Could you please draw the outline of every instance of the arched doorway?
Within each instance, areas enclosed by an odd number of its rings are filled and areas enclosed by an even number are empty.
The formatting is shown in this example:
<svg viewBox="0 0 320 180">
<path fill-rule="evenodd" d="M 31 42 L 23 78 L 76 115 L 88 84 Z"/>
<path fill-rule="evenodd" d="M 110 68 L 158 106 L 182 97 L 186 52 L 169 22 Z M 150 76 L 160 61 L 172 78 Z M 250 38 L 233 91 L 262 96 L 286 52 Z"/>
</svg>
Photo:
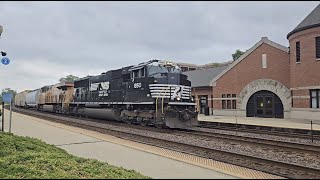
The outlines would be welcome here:
<svg viewBox="0 0 320 180">
<path fill-rule="evenodd" d="M 284 118 L 284 110 L 283 105 L 280 99 L 277 95 L 270 91 L 263 90 L 255 93 L 250 97 L 247 103 L 246 110 L 247 117 L 256 117 L 275 118 Z"/>
</svg>

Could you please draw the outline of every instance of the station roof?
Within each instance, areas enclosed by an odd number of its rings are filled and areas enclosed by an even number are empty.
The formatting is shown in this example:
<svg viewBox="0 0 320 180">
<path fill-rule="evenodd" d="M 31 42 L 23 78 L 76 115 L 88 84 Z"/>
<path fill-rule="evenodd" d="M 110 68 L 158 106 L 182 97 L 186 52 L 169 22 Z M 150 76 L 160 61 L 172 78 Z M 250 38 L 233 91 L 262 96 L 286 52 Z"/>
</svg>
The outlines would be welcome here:
<svg viewBox="0 0 320 180">
<path fill-rule="evenodd" d="M 213 85 L 209 82 L 224 70 L 228 67 L 228 65 L 217 67 L 211 68 L 203 69 L 191 71 L 183 72 L 183 74 L 187 75 L 189 80 L 191 81 L 191 86 L 194 87 L 208 87 Z"/>
<path fill-rule="evenodd" d="M 316 27 L 320 26 L 320 3 L 305 19 L 304 18 L 302 22 L 300 22 L 296 28 L 287 35 L 287 39 L 293 34 L 297 32 L 302 31 L 307 29 Z"/>
</svg>

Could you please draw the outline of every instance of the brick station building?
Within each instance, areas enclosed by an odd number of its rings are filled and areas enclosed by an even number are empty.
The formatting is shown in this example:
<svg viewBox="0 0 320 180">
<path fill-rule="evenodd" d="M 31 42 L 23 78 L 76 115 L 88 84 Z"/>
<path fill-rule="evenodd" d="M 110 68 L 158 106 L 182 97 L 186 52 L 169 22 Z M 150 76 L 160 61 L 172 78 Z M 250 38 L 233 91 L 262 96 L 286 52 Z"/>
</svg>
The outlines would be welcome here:
<svg viewBox="0 0 320 180">
<path fill-rule="evenodd" d="M 296 28 L 286 36 L 289 41 L 290 47 L 286 47 L 272 41 L 264 37 L 248 50 L 242 56 L 213 78 L 210 82 L 210 86 L 212 86 L 212 101 L 213 115 L 221 115 L 251 117 L 290 118 L 320 120 L 320 3 Z"/>
</svg>

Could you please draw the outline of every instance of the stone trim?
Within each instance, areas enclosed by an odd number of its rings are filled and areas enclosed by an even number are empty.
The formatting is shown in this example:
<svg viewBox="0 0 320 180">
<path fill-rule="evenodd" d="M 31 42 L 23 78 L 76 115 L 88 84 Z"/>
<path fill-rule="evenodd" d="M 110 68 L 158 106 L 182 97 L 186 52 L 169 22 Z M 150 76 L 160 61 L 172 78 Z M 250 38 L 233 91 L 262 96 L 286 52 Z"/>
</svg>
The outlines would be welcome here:
<svg viewBox="0 0 320 180">
<path fill-rule="evenodd" d="M 317 108 L 292 108 L 292 111 L 299 111 L 314 112 L 320 112 L 320 107 L 319 109 Z"/>
<path fill-rule="evenodd" d="M 238 100 L 240 98 L 212 98 L 212 100 Z"/>
<path fill-rule="evenodd" d="M 320 86 L 307 86 L 303 87 L 300 87 L 290 88 L 290 90 L 305 90 L 308 89 L 306 90 L 315 89 L 320 89 Z"/>
<path fill-rule="evenodd" d="M 310 96 L 292 96 L 293 99 L 310 99 Z"/>
<path fill-rule="evenodd" d="M 254 81 L 253 81 L 244 87 L 240 94 L 239 95 L 239 99 L 237 103 L 237 108 L 239 108 L 242 110 L 246 110 L 247 103 L 250 97 L 255 93 L 259 91 L 266 90 L 272 92 L 278 96 L 282 102 L 284 111 L 290 111 L 291 107 L 291 93 L 290 91 L 285 85 L 278 81 L 270 79 L 259 79 Z"/>
</svg>

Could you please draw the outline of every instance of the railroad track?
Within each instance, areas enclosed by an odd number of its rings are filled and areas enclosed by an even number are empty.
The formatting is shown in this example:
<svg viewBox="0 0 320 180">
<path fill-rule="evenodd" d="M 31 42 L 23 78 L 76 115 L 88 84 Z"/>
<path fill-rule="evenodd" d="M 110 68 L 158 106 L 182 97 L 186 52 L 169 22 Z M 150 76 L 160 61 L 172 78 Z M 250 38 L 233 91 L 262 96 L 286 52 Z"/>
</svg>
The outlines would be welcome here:
<svg viewBox="0 0 320 180">
<path fill-rule="evenodd" d="M 224 123 L 218 122 L 200 121 L 199 125 L 198 127 L 210 129 L 215 129 L 231 131 L 238 132 L 250 132 L 260 134 L 265 134 L 281 136 L 286 137 L 291 137 L 307 139 L 311 141 L 316 140 L 320 141 L 320 131 L 314 130 L 299 129 L 289 128 L 274 127 L 268 126 L 264 126 L 252 125 L 244 124 Z"/>
<path fill-rule="evenodd" d="M 299 143 L 282 141 L 278 140 L 263 139 L 261 138 L 247 137 L 228 134 L 224 134 L 212 132 L 199 131 L 191 130 L 187 131 L 183 130 L 176 130 L 177 134 L 182 136 L 187 134 L 191 135 L 195 138 L 203 139 L 209 141 L 213 138 L 217 138 L 229 141 L 244 143 L 249 144 L 258 144 L 262 146 L 268 147 L 281 148 L 286 150 L 297 151 L 302 151 L 306 153 L 315 153 L 320 154 L 320 146 L 308 144 L 303 144 Z"/>
<path fill-rule="evenodd" d="M 243 154 L 229 151 L 225 149 L 219 149 L 211 144 L 211 146 L 201 144 L 200 142 L 205 143 L 212 141 L 214 134 L 206 135 L 201 132 L 187 132 L 175 131 L 161 130 L 161 132 L 153 132 L 139 129 L 127 128 L 123 129 L 118 126 L 104 124 L 92 121 L 88 121 L 52 114 L 13 108 L 14 111 L 33 116 L 43 118 L 49 120 L 86 129 L 88 129 L 112 135 L 121 138 L 137 142 L 177 151 L 228 163 L 261 171 L 272 174 L 288 178 L 320 178 L 320 165 L 315 167 L 306 166 L 299 164 L 281 161 L 270 158 L 266 158 L 248 154 Z M 236 139 L 230 135 L 228 141 L 241 142 L 245 141 L 245 139 Z M 306 153 L 320 153 L 315 149 L 311 148 L 303 152 Z M 257 139 L 251 139 L 244 143 L 251 143 L 252 147 L 256 143 Z M 270 142 L 263 142 L 263 145 L 268 145 L 279 148 L 280 146 L 274 144 L 270 144 Z M 288 147 L 283 147 L 291 150 L 295 149 L 295 150 L 302 148 Z M 219 138 L 222 140 L 221 136 L 219 137 L 215 137 L 215 139 Z M 164 133 L 169 132 L 168 135 Z M 227 136 L 224 135 L 226 140 Z"/>
</svg>

